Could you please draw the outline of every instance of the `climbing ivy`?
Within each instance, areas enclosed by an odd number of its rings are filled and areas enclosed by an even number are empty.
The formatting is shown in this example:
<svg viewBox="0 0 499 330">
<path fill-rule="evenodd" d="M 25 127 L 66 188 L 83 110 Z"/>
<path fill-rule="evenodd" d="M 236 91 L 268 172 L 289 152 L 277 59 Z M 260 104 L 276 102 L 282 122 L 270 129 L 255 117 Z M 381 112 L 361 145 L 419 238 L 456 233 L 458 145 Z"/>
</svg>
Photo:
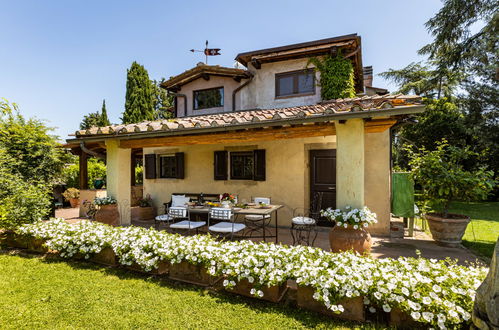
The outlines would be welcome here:
<svg viewBox="0 0 499 330">
<path fill-rule="evenodd" d="M 312 63 L 315 67 L 316 71 L 320 72 L 319 86 L 321 86 L 321 96 L 323 100 L 327 100 L 341 98 L 346 98 L 355 97 L 356 94 L 354 84 L 354 69 L 351 61 L 345 58 L 339 53 L 335 57 L 329 55 L 321 59 L 314 57 L 309 59 L 307 63 L 307 67 Z"/>
</svg>

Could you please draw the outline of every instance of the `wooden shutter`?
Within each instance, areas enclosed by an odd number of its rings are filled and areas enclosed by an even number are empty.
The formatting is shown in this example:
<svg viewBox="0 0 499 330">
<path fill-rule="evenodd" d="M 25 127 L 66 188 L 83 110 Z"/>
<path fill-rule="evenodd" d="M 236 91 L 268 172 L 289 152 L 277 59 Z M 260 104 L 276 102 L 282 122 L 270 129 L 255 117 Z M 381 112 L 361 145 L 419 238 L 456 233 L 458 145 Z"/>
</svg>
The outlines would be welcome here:
<svg viewBox="0 0 499 330">
<path fill-rule="evenodd" d="M 176 163 L 176 174 L 177 174 L 176 178 L 180 179 L 184 179 L 184 153 L 182 152 L 177 152 L 179 153 L 175 153 Z"/>
<path fill-rule="evenodd" d="M 259 150 L 254 150 L 254 180 L 257 181 L 265 181 L 266 179 L 266 154 L 264 149 L 257 149 Z"/>
<path fill-rule="evenodd" d="M 148 179 L 155 179 L 156 177 L 156 155 L 154 154 L 146 154 L 145 157 L 145 178 Z"/>
<path fill-rule="evenodd" d="M 214 180 L 227 180 L 228 178 L 228 152 L 226 151 L 215 151 L 214 154 Z"/>
</svg>

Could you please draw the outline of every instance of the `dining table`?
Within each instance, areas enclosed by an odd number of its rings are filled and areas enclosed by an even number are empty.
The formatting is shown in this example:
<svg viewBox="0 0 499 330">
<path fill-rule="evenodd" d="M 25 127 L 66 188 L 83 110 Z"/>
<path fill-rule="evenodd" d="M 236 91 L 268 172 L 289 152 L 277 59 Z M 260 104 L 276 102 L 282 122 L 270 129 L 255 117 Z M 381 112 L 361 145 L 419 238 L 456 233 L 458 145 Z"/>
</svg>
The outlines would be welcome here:
<svg viewBox="0 0 499 330">
<path fill-rule="evenodd" d="M 262 221 L 263 236 L 261 237 L 251 236 L 254 238 L 263 238 L 265 242 L 266 238 L 275 238 L 275 243 L 278 243 L 278 210 L 284 207 L 281 205 L 268 205 L 262 206 L 256 205 L 254 206 L 248 206 L 244 208 L 232 207 L 235 216 L 240 215 L 258 215 L 264 217 L 268 215 L 275 219 L 275 235 L 266 235 L 265 222 L 266 221 Z M 189 206 L 189 212 L 192 214 L 208 214 L 210 210 L 210 206 Z"/>
</svg>

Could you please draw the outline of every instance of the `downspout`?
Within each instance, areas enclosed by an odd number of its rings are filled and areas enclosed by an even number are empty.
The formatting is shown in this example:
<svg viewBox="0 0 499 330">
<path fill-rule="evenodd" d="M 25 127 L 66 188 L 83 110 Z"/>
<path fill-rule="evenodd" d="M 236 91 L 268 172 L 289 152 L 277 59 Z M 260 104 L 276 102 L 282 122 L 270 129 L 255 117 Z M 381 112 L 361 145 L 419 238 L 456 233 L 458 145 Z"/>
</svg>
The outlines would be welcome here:
<svg viewBox="0 0 499 330">
<path fill-rule="evenodd" d="M 83 141 L 80 142 L 80 147 L 82 151 L 86 153 L 95 157 L 100 158 L 105 160 L 106 159 L 106 155 L 101 154 L 91 150 L 87 148 L 86 147 Z"/>
<path fill-rule="evenodd" d="M 176 98 L 181 97 L 184 99 L 184 116 L 187 116 L 187 98 L 185 94 L 175 93 L 172 94 L 176 97 Z M 176 107 L 175 105 L 177 112 L 178 110 L 178 103 L 176 100 Z"/>
<path fill-rule="evenodd" d="M 232 93 L 232 111 L 235 111 L 236 109 L 236 93 L 237 93 L 243 88 L 249 84 L 252 80 L 253 79 L 253 75 L 251 75 L 246 82 L 236 88 Z"/>
</svg>

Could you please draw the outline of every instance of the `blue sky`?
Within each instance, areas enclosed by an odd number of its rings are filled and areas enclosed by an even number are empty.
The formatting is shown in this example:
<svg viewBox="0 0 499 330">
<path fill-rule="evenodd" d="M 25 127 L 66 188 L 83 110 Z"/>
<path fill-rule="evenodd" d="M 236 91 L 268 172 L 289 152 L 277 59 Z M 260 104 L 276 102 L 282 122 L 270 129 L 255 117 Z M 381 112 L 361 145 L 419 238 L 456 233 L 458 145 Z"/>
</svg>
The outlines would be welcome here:
<svg viewBox="0 0 499 330">
<path fill-rule="evenodd" d="M 192 48 L 202 49 L 207 38 L 211 46 L 221 48 L 222 55 L 210 58 L 210 64 L 232 66 L 236 55 L 241 52 L 354 33 L 362 37 L 363 64 L 374 66 L 375 74 L 391 68 L 400 68 L 418 59 L 417 50 L 431 40 L 423 24 L 441 8 L 441 2 L 436 0 L 404 1 L 397 0 L 367 1 L 204 1 L 78 1 L 56 0 L 46 1 L 0 0 L 0 96 L 19 104 L 22 114 L 47 120 L 49 125 L 56 128 L 55 133 L 64 139 L 76 130 L 84 114 L 99 110 L 105 98 L 111 122 L 118 123 L 124 107 L 126 70 L 134 60 L 144 65 L 152 78 L 170 77 L 190 68 L 203 59 L 202 55 L 189 52 Z M 374 86 L 395 88 L 376 75 Z"/>
</svg>

